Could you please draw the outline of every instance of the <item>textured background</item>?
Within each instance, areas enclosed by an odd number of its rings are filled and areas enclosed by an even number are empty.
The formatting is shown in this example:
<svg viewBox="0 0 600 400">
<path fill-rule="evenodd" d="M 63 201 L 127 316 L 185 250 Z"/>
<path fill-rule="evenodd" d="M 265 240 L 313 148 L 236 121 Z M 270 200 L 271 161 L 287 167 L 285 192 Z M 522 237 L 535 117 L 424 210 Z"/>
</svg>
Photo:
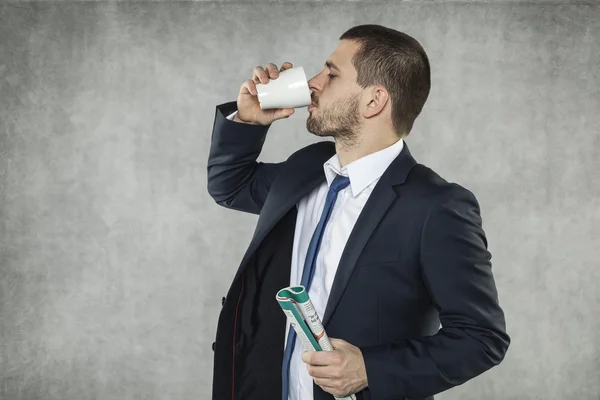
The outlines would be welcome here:
<svg viewBox="0 0 600 400">
<path fill-rule="evenodd" d="M 482 376 L 440 395 L 439 399 L 561 399 L 600 400 L 600 88 L 600 5 L 596 2 L 347 2 L 83 2 L 24 2 L 0 4 L 0 399 L 9 400 L 209 399 L 212 379 L 212 343 L 221 302 L 254 229 L 256 217 L 218 208 L 206 192 L 206 161 L 216 104 L 236 99 L 240 84 L 250 77 L 255 65 L 288 61 L 304 66 L 311 77 L 319 71 L 343 31 L 356 24 L 378 23 L 413 34 L 427 50 L 432 66 L 432 93 L 407 142 L 418 161 L 472 190 L 480 201 L 500 296 L 513 342 L 503 363 Z M 262 159 L 279 160 L 316 139 L 305 131 L 306 109 L 300 109 L 292 118 L 273 124 Z"/>
</svg>

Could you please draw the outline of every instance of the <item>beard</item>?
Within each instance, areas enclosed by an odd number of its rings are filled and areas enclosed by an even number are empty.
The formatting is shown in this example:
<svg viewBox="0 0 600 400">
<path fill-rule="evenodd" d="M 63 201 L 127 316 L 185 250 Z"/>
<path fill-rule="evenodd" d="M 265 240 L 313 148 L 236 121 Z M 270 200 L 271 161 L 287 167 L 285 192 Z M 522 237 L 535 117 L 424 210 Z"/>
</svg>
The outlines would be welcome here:
<svg viewBox="0 0 600 400">
<path fill-rule="evenodd" d="M 314 135 L 321 137 L 333 137 L 337 143 L 346 148 L 354 147 L 358 142 L 360 126 L 360 121 L 358 113 L 360 96 L 359 93 L 338 101 L 327 108 L 320 109 L 318 105 L 308 117 L 306 124 L 307 130 Z M 319 115 L 314 115 L 318 109 Z"/>
</svg>

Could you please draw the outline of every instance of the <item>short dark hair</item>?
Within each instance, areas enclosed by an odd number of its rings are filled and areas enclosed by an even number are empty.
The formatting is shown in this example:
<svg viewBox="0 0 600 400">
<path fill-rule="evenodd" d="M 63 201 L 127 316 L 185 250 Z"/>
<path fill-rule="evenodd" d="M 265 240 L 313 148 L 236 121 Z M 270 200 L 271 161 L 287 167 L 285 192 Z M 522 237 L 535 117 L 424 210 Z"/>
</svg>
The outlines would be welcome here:
<svg viewBox="0 0 600 400">
<path fill-rule="evenodd" d="M 430 67 L 428 58 L 426 53 L 418 41 L 405 33 L 379 25 L 369 24 L 354 26 L 342 34 L 339 40 L 351 40 L 361 44 L 351 61 L 357 72 L 357 84 L 363 88 L 375 85 L 381 85 L 387 89 L 390 95 L 392 123 L 395 130 L 400 137 L 407 136 L 412 129 L 415 120 L 422 110 L 430 91 Z"/>
</svg>

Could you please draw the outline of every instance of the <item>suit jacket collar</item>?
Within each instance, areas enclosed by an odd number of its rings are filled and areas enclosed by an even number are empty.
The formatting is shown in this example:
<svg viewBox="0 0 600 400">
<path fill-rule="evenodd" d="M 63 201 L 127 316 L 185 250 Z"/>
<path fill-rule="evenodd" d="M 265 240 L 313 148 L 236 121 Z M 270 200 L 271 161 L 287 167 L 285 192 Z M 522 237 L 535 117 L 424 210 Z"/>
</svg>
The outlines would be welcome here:
<svg viewBox="0 0 600 400">
<path fill-rule="evenodd" d="M 400 154 L 403 148 L 404 141 L 400 139 L 395 143 L 388 147 L 354 161 L 342 168 L 340 164 L 340 159 L 336 153 L 325 163 L 324 168 L 327 181 L 329 185 L 337 175 L 349 176 L 350 182 L 350 188 L 354 197 L 358 196 L 361 192 L 382 176 L 396 157 Z"/>
<path fill-rule="evenodd" d="M 411 170 L 416 163 L 416 161 L 410 152 L 405 141 L 403 148 L 401 152 L 391 164 L 390 166 L 382 176 L 382 179 L 385 179 L 392 186 L 401 184 L 405 183 L 406 180 Z"/>
</svg>

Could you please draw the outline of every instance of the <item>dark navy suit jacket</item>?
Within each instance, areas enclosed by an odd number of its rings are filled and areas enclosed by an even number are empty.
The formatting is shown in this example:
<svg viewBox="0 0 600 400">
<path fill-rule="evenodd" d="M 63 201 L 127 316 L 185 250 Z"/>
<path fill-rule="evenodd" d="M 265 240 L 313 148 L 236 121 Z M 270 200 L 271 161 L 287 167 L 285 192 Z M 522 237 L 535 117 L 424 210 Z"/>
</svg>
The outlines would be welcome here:
<svg viewBox="0 0 600 400">
<path fill-rule="evenodd" d="M 358 398 L 369 400 L 424 399 L 474 378 L 502 361 L 511 341 L 505 330 L 505 317 L 499 303 L 478 202 L 472 192 L 457 184 L 448 182 L 426 166 L 416 162 L 405 143 L 403 150 L 381 177 L 364 208 L 345 247 L 322 320 L 329 336 L 346 340 L 362 350 L 368 377 L 368 388 L 358 393 Z M 257 163 L 269 127 L 237 123 L 225 118 L 236 109 L 236 101 L 217 105 L 208 164 L 208 191 L 217 204 L 231 209 L 259 215 L 256 229 L 225 298 L 218 323 L 214 357 L 213 400 L 281 399 L 281 367 L 285 320 L 275 301 L 276 290 L 288 285 L 296 203 L 325 180 L 323 165 L 335 152 L 334 143 L 325 141 L 302 148 L 280 163 Z M 314 384 L 315 400 L 333 399 L 330 395 Z"/>
</svg>

